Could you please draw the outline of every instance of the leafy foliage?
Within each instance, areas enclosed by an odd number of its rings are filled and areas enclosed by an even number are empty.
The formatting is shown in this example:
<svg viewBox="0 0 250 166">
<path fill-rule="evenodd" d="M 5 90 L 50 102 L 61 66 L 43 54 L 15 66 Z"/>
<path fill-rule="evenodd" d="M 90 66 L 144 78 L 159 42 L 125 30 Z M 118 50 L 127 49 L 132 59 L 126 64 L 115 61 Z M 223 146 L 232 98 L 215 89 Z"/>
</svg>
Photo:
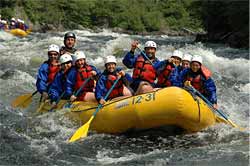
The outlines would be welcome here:
<svg viewBox="0 0 250 166">
<path fill-rule="evenodd" d="M 43 0 L 0 0 L 0 12 L 6 19 L 16 15 L 10 12 L 18 6 L 21 6 L 30 21 L 35 24 L 51 24 L 55 26 L 62 26 L 67 29 L 78 28 L 78 25 L 89 28 L 100 27 L 112 28 L 116 27 L 137 32 L 142 32 L 146 31 L 150 32 L 173 28 L 178 30 L 184 27 L 190 28 L 194 30 L 197 29 L 202 28 L 201 19 L 197 16 L 199 13 L 192 12 L 197 10 L 191 6 L 197 2 L 196 0 L 120 0 Z"/>
</svg>

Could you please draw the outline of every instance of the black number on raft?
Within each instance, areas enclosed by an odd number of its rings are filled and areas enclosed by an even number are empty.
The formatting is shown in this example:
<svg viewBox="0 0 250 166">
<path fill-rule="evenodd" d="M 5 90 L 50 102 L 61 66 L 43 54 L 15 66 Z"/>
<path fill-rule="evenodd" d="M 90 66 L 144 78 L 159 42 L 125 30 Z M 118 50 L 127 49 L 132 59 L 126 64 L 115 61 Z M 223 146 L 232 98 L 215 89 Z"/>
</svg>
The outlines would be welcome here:
<svg viewBox="0 0 250 166">
<path fill-rule="evenodd" d="M 138 97 L 134 97 L 132 103 L 133 104 L 141 103 L 142 97 L 143 96 L 136 96 Z"/>
<path fill-rule="evenodd" d="M 145 101 L 148 101 L 155 100 L 155 92 L 153 93 L 147 94 L 146 97 Z"/>
<path fill-rule="evenodd" d="M 143 96 L 138 96 L 136 100 L 135 105 L 137 103 L 141 103 L 142 97 Z"/>
</svg>

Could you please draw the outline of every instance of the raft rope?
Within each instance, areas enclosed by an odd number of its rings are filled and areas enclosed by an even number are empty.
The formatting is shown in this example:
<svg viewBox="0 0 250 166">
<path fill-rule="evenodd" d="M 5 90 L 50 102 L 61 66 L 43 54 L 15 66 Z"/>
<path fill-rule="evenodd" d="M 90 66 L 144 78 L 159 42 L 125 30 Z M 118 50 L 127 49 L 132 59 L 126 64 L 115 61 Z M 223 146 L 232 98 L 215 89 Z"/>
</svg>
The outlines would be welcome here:
<svg viewBox="0 0 250 166">
<path fill-rule="evenodd" d="M 201 119 L 200 114 L 201 116 L 200 107 L 200 101 L 195 93 L 187 88 L 183 88 L 190 93 L 193 98 L 197 103 L 199 112 L 199 123 Z"/>
</svg>

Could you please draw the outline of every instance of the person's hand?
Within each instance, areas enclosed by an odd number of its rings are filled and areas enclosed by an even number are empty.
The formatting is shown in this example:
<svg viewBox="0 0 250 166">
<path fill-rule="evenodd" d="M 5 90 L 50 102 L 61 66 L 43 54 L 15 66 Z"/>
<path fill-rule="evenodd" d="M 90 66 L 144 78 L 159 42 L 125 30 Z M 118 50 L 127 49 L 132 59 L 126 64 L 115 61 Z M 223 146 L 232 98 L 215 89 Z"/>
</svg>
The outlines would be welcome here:
<svg viewBox="0 0 250 166">
<path fill-rule="evenodd" d="M 216 109 L 218 109 L 218 105 L 217 104 L 213 104 L 213 107 Z"/>
<path fill-rule="evenodd" d="M 170 63 L 174 63 L 174 60 L 176 60 L 172 57 L 171 57 L 166 60 Z"/>
<path fill-rule="evenodd" d="M 185 81 L 184 84 L 184 86 L 192 86 L 190 81 Z"/>
<path fill-rule="evenodd" d="M 106 101 L 102 98 L 101 100 L 100 98 L 99 104 L 104 105 Z"/>
<path fill-rule="evenodd" d="M 76 100 L 78 98 L 76 96 L 72 95 L 70 98 L 71 103 L 72 102 Z"/>
<path fill-rule="evenodd" d="M 96 70 L 95 72 L 94 70 L 90 72 L 91 74 L 91 76 L 96 76 L 97 72 L 96 74 Z"/>
<path fill-rule="evenodd" d="M 42 92 L 42 98 L 44 102 L 48 97 L 48 93 L 46 92 Z"/>
<path fill-rule="evenodd" d="M 125 75 L 125 71 L 122 70 L 118 72 L 118 76 L 119 75 L 122 77 L 126 76 Z"/>
<path fill-rule="evenodd" d="M 55 101 L 54 100 L 51 104 L 51 109 L 53 109 L 57 107 L 57 105 Z"/>
<path fill-rule="evenodd" d="M 135 52 L 136 48 L 137 48 L 139 44 L 140 43 L 136 40 L 132 42 L 131 45 L 131 51 L 134 52 Z"/>
</svg>

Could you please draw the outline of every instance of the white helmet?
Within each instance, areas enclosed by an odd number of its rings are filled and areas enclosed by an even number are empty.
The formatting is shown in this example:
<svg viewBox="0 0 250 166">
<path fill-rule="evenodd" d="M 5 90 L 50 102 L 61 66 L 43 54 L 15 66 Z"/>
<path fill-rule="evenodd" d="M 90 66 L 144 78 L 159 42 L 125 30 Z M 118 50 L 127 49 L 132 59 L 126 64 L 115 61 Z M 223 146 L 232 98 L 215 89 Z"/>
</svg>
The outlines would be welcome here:
<svg viewBox="0 0 250 166">
<path fill-rule="evenodd" d="M 53 51 L 57 52 L 58 54 L 59 52 L 59 46 L 55 45 L 56 44 L 51 44 L 48 48 L 48 52 Z"/>
<path fill-rule="evenodd" d="M 83 51 L 76 51 L 73 56 L 73 62 L 74 64 L 77 60 L 81 59 L 85 59 L 86 57 L 86 56 Z"/>
<path fill-rule="evenodd" d="M 157 44 L 153 41 L 148 41 L 145 43 L 145 47 L 143 48 L 152 47 L 156 49 L 157 48 Z"/>
<path fill-rule="evenodd" d="M 202 57 L 198 55 L 194 55 L 191 61 L 191 62 L 195 62 L 193 61 L 198 62 L 201 64 L 202 64 Z"/>
<path fill-rule="evenodd" d="M 179 57 L 181 60 L 183 56 L 183 53 L 180 51 L 179 50 L 175 50 L 173 53 L 172 57 Z"/>
<path fill-rule="evenodd" d="M 186 53 L 188 54 L 184 54 L 182 60 L 185 60 L 191 62 L 192 56 L 193 55 Z"/>
<path fill-rule="evenodd" d="M 117 63 L 116 58 L 117 57 L 111 55 L 106 57 L 105 65 L 108 63 L 115 63 L 116 64 Z"/>
<path fill-rule="evenodd" d="M 70 54 L 66 53 L 62 55 L 61 55 L 59 59 L 60 64 L 62 64 L 69 61 L 72 61 L 72 58 Z"/>
<path fill-rule="evenodd" d="M 12 16 L 11 21 L 16 21 L 14 17 L 13 18 Z"/>
<path fill-rule="evenodd" d="M 7 21 L 5 20 L 0 21 L 4 24 L 7 24 Z"/>
</svg>

